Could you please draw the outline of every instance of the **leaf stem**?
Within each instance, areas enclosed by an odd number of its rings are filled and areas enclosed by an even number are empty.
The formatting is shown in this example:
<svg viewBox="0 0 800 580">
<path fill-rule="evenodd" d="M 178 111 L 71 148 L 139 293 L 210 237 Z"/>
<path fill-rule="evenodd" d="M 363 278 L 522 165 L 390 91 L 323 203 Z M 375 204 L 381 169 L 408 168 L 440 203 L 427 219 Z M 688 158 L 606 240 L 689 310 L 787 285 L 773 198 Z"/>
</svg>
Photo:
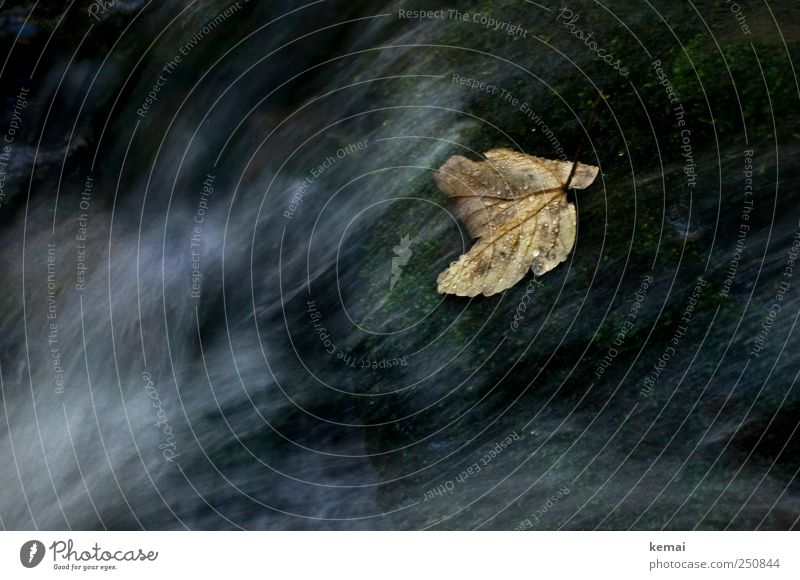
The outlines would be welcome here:
<svg viewBox="0 0 800 580">
<path fill-rule="evenodd" d="M 577 168 L 578 159 L 585 145 L 588 134 L 594 123 L 597 110 L 600 104 L 605 98 L 600 91 L 597 96 L 587 122 L 585 131 L 582 135 L 574 158 L 572 167 L 568 178 L 563 189 L 568 190 Z"/>
</svg>

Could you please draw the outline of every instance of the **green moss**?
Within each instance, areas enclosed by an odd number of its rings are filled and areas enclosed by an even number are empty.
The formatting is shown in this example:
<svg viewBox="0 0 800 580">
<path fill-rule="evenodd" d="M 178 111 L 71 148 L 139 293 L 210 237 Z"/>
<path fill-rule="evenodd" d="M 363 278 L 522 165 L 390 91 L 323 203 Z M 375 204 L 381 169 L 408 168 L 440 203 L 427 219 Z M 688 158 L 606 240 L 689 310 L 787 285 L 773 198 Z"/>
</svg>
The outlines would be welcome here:
<svg viewBox="0 0 800 580">
<path fill-rule="evenodd" d="M 787 73 L 790 65 L 788 57 L 781 47 L 743 41 L 724 45 L 720 50 L 706 34 L 699 34 L 685 44 L 686 51 L 678 54 L 673 62 L 672 71 L 675 87 L 691 117 L 709 126 L 714 125 L 719 134 L 731 134 L 736 131 L 741 131 L 743 117 L 752 140 L 764 140 L 772 137 L 773 131 L 772 116 L 780 117 L 782 126 L 788 120 L 795 130 L 797 122 L 791 122 L 796 116 L 786 108 L 794 100 L 796 89 L 793 77 Z"/>
</svg>

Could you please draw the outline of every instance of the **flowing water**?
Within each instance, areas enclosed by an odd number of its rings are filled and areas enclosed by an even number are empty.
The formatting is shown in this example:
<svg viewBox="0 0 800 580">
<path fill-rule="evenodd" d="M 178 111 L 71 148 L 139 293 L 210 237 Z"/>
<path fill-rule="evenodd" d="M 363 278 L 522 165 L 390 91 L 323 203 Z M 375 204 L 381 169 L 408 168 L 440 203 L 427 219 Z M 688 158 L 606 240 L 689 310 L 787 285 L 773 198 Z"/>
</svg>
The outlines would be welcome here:
<svg viewBox="0 0 800 580">
<path fill-rule="evenodd" d="M 0 524 L 7 529 L 392 529 L 793 528 L 800 515 L 798 496 L 797 283 L 792 266 L 798 248 L 796 79 L 791 65 L 800 30 L 765 7 L 751 9 L 748 36 L 727 6 L 672 7 L 574 2 L 575 23 L 549 3 L 485 2 L 420 6 L 396 2 L 119 2 L 54 5 L 0 3 L 5 170 L 0 208 L 0 387 Z M 579 210 L 577 245 L 567 262 L 539 279 L 530 276 L 502 295 L 471 300 L 436 294 L 436 275 L 472 244 L 431 177 L 450 155 L 476 156 L 502 145 L 545 157 L 574 156 L 598 89 L 607 96 L 580 157 L 603 171 L 592 188 L 568 194 Z M 696 56 L 721 45 L 732 71 Z M 598 40 L 594 49 L 576 36 L 576 23 Z M 652 61 L 667 63 L 664 83 Z M 598 47 L 615 56 L 610 63 L 593 52 Z"/>
</svg>

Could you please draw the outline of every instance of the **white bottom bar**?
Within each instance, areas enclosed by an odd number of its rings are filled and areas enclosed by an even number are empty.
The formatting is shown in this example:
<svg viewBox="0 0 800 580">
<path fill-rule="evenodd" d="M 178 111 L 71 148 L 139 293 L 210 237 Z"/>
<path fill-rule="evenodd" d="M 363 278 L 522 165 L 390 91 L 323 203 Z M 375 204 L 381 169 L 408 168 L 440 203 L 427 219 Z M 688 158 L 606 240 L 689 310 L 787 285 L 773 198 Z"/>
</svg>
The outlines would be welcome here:
<svg viewBox="0 0 800 580">
<path fill-rule="evenodd" d="M 428 578 L 435 574 L 454 579 L 527 578 L 595 577 L 620 579 L 663 578 L 800 578 L 797 558 L 799 535 L 783 532 L 343 532 L 5 532 L 0 535 L 0 578 L 165 578 L 176 575 L 196 574 L 198 578 L 222 577 L 233 580 L 253 577 L 253 572 L 264 578 L 307 578 L 360 580 L 409 579 L 411 574 Z M 30 565 L 40 559 L 40 564 L 28 569 L 22 561 Z"/>
</svg>

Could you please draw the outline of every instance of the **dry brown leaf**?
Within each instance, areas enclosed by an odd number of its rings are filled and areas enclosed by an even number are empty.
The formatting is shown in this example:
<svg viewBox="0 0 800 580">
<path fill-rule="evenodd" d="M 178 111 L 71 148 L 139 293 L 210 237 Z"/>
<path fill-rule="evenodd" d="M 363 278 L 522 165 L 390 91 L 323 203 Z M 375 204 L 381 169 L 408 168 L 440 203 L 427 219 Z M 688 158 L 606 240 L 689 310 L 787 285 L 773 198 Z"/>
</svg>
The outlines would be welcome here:
<svg viewBox="0 0 800 580">
<path fill-rule="evenodd" d="M 473 297 L 479 294 L 489 296 L 511 287 L 523 278 L 529 268 L 537 275 L 544 274 L 566 259 L 574 244 L 576 233 L 576 207 L 567 201 L 566 189 L 573 163 L 541 158 L 502 148 L 485 152 L 486 161 L 475 162 L 458 155 L 450 157 L 435 176 L 435 181 L 440 190 L 454 200 L 456 213 L 477 243 L 437 277 L 438 292 Z M 599 167 L 578 163 L 568 187 L 582 189 L 588 187 L 597 176 Z"/>
</svg>

